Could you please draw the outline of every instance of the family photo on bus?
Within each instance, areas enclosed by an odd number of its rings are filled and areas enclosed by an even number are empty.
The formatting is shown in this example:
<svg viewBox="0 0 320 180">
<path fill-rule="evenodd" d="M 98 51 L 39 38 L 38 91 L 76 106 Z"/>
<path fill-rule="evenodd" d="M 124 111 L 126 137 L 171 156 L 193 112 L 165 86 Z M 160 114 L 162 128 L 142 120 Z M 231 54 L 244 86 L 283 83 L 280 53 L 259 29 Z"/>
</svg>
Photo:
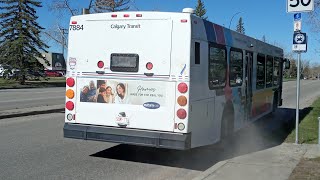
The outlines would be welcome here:
<svg viewBox="0 0 320 180">
<path fill-rule="evenodd" d="M 89 85 L 85 85 L 81 90 L 80 97 L 80 102 L 88 102 L 103 103 L 114 104 L 112 103 L 119 104 L 129 104 L 130 102 L 127 93 L 127 84 L 123 83 L 120 83 L 113 81 L 97 80 L 96 86 L 94 81 L 89 81 Z"/>
</svg>

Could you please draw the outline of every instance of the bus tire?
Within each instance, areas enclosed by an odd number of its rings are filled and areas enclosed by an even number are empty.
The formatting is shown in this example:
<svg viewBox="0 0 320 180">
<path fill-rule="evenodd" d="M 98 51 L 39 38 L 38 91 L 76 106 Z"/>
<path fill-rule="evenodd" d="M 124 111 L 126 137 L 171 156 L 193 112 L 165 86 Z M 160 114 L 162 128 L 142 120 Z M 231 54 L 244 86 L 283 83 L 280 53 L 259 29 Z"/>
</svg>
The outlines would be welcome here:
<svg viewBox="0 0 320 180">
<path fill-rule="evenodd" d="M 234 112 L 233 107 L 231 103 L 230 104 L 228 103 L 224 110 L 221 125 L 221 140 L 224 139 L 229 136 L 234 132 Z"/>
</svg>

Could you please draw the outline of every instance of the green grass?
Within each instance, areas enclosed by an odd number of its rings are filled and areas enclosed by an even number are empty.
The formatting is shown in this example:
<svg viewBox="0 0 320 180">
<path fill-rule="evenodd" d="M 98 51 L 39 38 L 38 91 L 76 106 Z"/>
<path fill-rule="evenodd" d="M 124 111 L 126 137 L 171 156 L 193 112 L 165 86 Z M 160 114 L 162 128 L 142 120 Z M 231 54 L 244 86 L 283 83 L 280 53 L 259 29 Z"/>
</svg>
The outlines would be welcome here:
<svg viewBox="0 0 320 180">
<path fill-rule="evenodd" d="M 317 144 L 318 142 L 318 127 L 319 121 L 318 123 L 318 118 L 320 115 L 320 98 L 316 100 L 315 100 L 311 106 L 312 109 L 299 124 L 299 134 L 298 132 L 299 139 L 299 143 L 313 144 Z M 284 142 L 293 143 L 295 142 L 295 128 L 288 136 Z"/>
<path fill-rule="evenodd" d="M 17 81 L 11 80 L 0 78 L 0 86 L 5 85 L 15 84 L 16 82 Z"/>
<path fill-rule="evenodd" d="M 285 78 L 284 77 L 283 82 L 292 81 L 296 81 L 298 79 L 296 78 Z"/>
</svg>

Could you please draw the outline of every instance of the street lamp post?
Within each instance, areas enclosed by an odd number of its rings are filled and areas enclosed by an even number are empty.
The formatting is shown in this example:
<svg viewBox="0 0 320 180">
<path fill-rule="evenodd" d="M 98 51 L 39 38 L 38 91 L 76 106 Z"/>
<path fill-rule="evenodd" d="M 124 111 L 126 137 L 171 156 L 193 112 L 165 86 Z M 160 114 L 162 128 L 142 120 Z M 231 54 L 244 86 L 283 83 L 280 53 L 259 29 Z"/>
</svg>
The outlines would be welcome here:
<svg viewBox="0 0 320 180">
<path fill-rule="evenodd" d="M 234 17 L 239 14 L 243 12 L 238 12 L 234 14 L 231 19 L 229 25 L 229 30 L 231 26 L 231 24 L 232 22 Z"/>
</svg>

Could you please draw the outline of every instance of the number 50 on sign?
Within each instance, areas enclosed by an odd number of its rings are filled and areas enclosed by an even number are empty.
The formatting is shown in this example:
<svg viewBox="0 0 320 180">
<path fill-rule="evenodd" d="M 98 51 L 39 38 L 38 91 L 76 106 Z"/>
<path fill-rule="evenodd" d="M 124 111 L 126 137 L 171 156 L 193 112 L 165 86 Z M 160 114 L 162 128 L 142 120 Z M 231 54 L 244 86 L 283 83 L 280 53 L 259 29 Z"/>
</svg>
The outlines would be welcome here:
<svg viewBox="0 0 320 180">
<path fill-rule="evenodd" d="M 309 12 L 314 10 L 314 0 L 287 0 L 287 12 Z"/>
</svg>

